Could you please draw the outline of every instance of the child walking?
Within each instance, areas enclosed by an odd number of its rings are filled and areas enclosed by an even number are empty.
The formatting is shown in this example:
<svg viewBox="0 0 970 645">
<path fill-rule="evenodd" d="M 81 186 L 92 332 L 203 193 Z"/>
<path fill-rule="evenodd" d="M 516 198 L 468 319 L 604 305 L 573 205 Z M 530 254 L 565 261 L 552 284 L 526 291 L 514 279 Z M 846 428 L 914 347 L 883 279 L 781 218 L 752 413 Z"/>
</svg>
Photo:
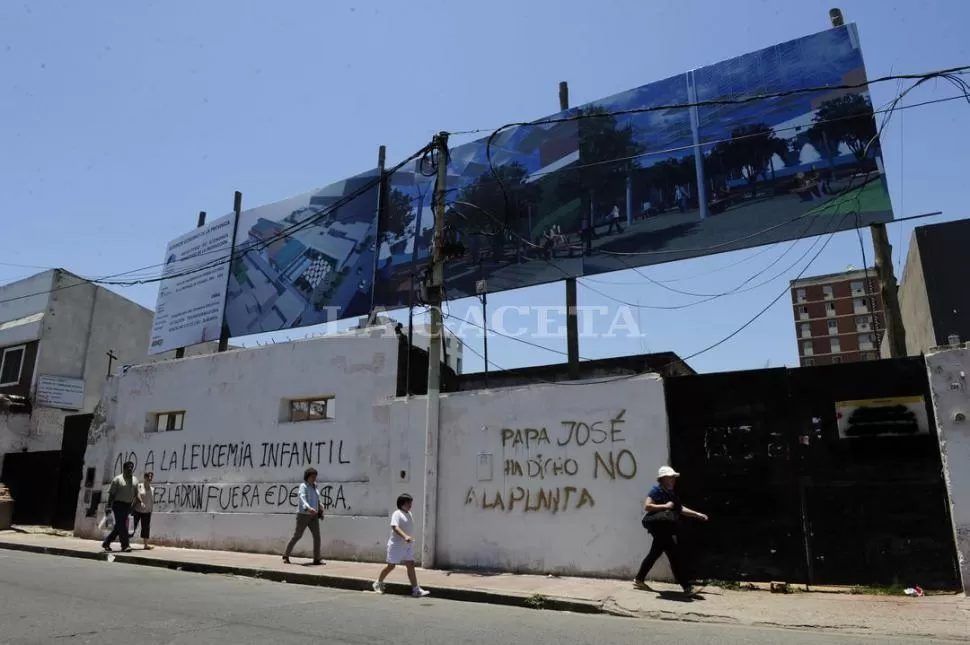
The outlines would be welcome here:
<svg viewBox="0 0 970 645">
<path fill-rule="evenodd" d="M 373 590 L 378 593 L 384 593 L 384 579 L 400 564 L 404 564 L 412 590 L 412 597 L 424 597 L 429 595 L 428 591 L 424 590 L 418 585 L 415 568 L 414 543 L 412 534 L 413 530 L 413 519 L 410 511 L 414 500 L 410 495 L 405 493 L 397 498 L 397 509 L 391 517 L 391 531 L 387 546 L 386 566 L 381 572 L 377 581 L 373 582 Z"/>
</svg>

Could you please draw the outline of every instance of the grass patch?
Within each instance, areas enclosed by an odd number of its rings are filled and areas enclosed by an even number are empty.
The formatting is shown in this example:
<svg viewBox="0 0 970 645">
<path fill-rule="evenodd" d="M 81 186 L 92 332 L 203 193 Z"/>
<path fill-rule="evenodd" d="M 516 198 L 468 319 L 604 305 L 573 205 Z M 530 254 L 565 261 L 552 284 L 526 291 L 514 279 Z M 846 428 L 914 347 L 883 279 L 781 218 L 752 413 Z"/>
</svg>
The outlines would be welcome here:
<svg viewBox="0 0 970 645">
<path fill-rule="evenodd" d="M 891 596 L 901 596 L 905 595 L 904 591 L 904 587 L 898 580 L 894 580 L 890 585 L 874 585 L 870 586 L 866 585 L 855 586 L 851 588 L 850 593 L 853 595 Z"/>
<path fill-rule="evenodd" d="M 747 591 L 756 590 L 756 586 L 754 584 L 746 582 L 719 580 L 712 580 L 704 582 L 702 586 L 717 588 L 730 591 Z"/>
<path fill-rule="evenodd" d="M 546 600 L 546 597 L 541 594 L 537 593 L 526 598 L 524 602 L 526 606 L 531 608 L 540 610 L 544 608 Z"/>
<path fill-rule="evenodd" d="M 834 198 L 807 212 L 806 215 L 842 215 L 846 213 L 857 211 L 860 213 L 883 212 L 891 210 L 891 202 L 883 187 L 882 181 L 877 178 L 870 181 L 866 184 Z"/>
</svg>

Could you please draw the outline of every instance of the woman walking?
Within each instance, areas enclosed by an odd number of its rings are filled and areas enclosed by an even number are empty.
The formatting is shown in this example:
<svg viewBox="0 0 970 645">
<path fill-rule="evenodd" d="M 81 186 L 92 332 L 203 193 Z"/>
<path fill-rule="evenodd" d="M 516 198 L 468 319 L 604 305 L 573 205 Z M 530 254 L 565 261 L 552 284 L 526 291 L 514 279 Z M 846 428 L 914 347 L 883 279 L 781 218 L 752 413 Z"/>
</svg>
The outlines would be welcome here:
<svg viewBox="0 0 970 645">
<path fill-rule="evenodd" d="M 413 503 L 413 498 L 405 493 L 397 498 L 397 508 L 394 512 L 391 519 L 391 532 L 387 547 L 386 567 L 382 570 L 377 581 L 372 584 L 375 592 L 384 593 L 384 580 L 398 564 L 404 564 L 414 597 L 424 597 L 430 594 L 419 586 L 416 577 L 413 533 L 413 519 L 410 511 Z"/>
<path fill-rule="evenodd" d="M 131 538 L 134 538 L 138 530 L 139 523 L 141 526 L 141 537 L 143 541 L 143 546 L 145 550 L 153 548 L 149 545 L 151 520 L 153 505 L 153 498 L 154 490 L 152 486 L 153 478 L 153 472 L 149 471 L 144 474 L 143 481 L 137 484 L 137 496 L 133 508 L 133 524 Z"/>
<path fill-rule="evenodd" d="M 685 594 L 690 595 L 694 592 L 685 569 L 686 564 L 677 537 L 681 516 L 705 521 L 709 520 L 706 515 L 683 506 L 674 490 L 676 481 L 680 474 L 667 465 L 658 470 L 658 483 L 650 491 L 644 503 L 645 514 L 643 524 L 654 538 L 649 552 L 642 562 L 634 581 L 635 586 L 645 588 L 645 578 L 662 554 L 666 553 L 676 582 L 683 588 Z"/>
</svg>

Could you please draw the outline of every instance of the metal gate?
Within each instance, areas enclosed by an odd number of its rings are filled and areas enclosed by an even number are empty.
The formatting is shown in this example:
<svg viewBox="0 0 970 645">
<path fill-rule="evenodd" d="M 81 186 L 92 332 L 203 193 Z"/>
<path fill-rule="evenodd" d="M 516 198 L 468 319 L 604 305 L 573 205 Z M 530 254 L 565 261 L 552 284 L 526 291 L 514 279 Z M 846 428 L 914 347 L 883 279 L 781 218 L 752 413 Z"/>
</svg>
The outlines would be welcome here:
<svg viewBox="0 0 970 645">
<path fill-rule="evenodd" d="M 958 570 L 925 366 L 921 357 L 796 369 L 775 369 L 677 377 L 666 381 L 672 464 L 684 474 L 679 486 L 685 504 L 707 511 L 713 521 L 703 525 L 687 523 L 683 540 L 694 561 L 697 577 L 731 580 L 781 580 L 819 584 L 889 584 L 895 582 L 945 588 L 958 586 Z"/>
</svg>

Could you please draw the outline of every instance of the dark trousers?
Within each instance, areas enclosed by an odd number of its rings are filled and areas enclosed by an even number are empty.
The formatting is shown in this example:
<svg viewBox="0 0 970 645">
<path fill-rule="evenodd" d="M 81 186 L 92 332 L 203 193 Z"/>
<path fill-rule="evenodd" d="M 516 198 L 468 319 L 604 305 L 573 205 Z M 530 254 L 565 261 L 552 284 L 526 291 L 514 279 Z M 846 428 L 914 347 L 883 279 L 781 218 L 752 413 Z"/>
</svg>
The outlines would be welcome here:
<svg viewBox="0 0 970 645">
<path fill-rule="evenodd" d="M 114 526 L 112 530 L 103 542 L 103 546 L 109 547 L 116 538 L 118 538 L 123 549 L 129 548 L 129 536 L 127 528 L 127 519 L 131 510 L 131 504 L 118 501 L 114 501 L 112 505 L 112 510 L 114 521 Z"/>
<path fill-rule="evenodd" d="M 146 540 L 149 539 L 150 535 L 151 513 L 144 513 L 135 511 L 133 514 L 133 521 L 132 530 L 130 537 L 134 538 L 138 531 L 139 523 L 141 523 L 142 528 L 141 533 L 141 537 Z"/>
<path fill-rule="evenodd" d="M 296 516 L 296 524 L 294 533 L 285 550 L 284 557 L 289 557 L 296 544 L 303 536 L 306 529 L 309 528 L 312 536 L 313 544 L 313 559 L 316 563 L 321 560 L 321 547 L 320 524 L 319 515 L 311 515 L 307 513 L 298 513 Z"/>
<path fill-rule="evenodd" d="M 636 581 L 643 581 L 646 576 L 656 563 L 662 554 L 666 553 L 674 577 L 677 583 L 686 589 L 689 584 L 683 554 L 674 532 L 664 531 L 656 531 L 653 535 L 653 541 L 649 552 L 642 562 L 636 577 Z"/>
</svg>

